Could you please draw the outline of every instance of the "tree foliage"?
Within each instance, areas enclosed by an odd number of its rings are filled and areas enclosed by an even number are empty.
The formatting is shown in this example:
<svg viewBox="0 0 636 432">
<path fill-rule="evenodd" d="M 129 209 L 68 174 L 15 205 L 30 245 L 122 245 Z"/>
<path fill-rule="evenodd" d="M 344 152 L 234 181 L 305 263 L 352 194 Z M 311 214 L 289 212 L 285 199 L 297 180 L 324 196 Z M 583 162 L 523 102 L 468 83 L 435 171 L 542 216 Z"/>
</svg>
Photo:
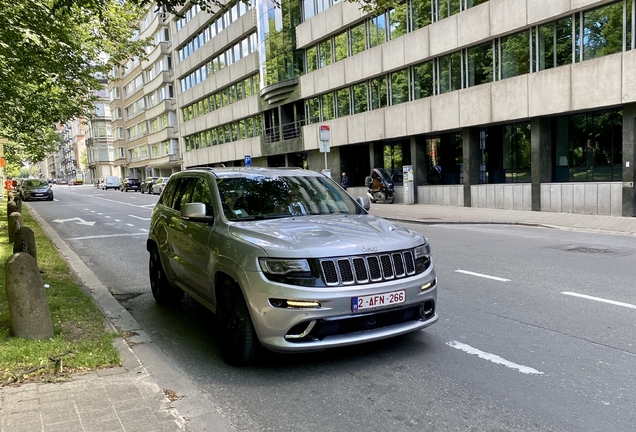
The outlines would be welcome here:
<svg viewBox="0 0 636 432">
<path fill-rule="evenodd" d="M 0 118 L 0 134 L 10 141 L 5 147 L 8 161 L 19 162 L 18 158 L 33 162 L 43 159 L 46 150 L 55 144 L 54 124 L 78 117 L 90 115 L 95 90 L 102 88 L 99 79 L 107 74 L 114 64 L 128 57 L 142 53 L 143 41 L 132 41 L 133 24 L 140 16 L 139 6 L 114 0 L 91 0 L 74 2 L 66 7 L 58 7 L 54 0 L 0 0 L 0 110 L 3 114 Z"/>
</svg>

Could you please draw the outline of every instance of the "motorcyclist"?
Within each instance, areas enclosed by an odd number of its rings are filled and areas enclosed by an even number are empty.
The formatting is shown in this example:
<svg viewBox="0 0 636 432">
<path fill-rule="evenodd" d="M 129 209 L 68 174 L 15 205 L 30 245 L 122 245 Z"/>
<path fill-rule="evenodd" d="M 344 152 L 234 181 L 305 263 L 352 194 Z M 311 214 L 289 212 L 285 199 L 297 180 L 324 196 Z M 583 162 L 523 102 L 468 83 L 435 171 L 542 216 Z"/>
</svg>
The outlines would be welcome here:
<svg viewBox="0 0 636 432">
<path fill-rule="evenodd" d="M 380 191 L 382 183 L 381 182 L 379 178 L 379 175 L 374 171 L 372 174 L 372 183 L 371 185 L 374 192 Z"/>
</svg>

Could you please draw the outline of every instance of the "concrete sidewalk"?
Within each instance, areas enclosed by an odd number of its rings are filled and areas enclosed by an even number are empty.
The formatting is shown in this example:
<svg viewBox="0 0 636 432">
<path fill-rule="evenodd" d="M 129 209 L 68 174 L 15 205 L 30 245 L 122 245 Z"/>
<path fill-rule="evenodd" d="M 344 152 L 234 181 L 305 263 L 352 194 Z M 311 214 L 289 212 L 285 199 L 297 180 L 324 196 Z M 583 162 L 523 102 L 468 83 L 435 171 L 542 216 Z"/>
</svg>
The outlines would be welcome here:
<svg viewBox="0 0 636 432">
<path fill-rule="evenodd" d="M 636 235 L 636 218 L 578 214 L 487 209 L 483 208 L 439 206 L 414 204 L 415 205 L 393 204 L 371 204 L 370 213 L 393 221 L 412 222 L 428 224 L 474 223 L 479 224 L 509 224 L 567 229 L 626 235 Z"/>
<path fill-rule="evenodd" d="M 105 369 L 85 374 L 74 375 L 71 381 L 60 383 L 30 383 L 15 387 L 5 387 L 0 390 L 0 431 L 5 432 L 62 432 L 88 431 L 103 432 L 110 431 L 161 432 L 185 431 L 185 422 L 164 393 L 125 343 L 120 339 L 117 344 L 123 359 L 123 367 Z"/>
</svg>

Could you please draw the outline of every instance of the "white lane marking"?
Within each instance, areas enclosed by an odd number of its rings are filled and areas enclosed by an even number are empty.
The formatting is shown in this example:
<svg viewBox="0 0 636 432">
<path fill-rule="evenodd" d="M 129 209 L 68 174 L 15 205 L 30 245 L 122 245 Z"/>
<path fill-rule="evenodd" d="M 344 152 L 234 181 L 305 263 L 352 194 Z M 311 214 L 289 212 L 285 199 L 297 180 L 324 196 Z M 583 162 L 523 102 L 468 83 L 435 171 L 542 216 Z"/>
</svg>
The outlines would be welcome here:
<svg viewBox="0 0 636 432">
<path fill-rule="evenodd" d="M 92 213 L 95 213 L 97 211 L 91 210 Z"/>
<path fill-rule="evenodd" d="M 520 372 L 526 374 L 531 374 L 542 375 L 542 372 L 532 368 L 514 363 L 504 359 L 500 356 L 482 351 L 460 342 L 454 341 L 449 341 L 447 345 L 473 355 L 477 355 L 478 357 L 509 368 L 518 370 Z"/>
<path fill-rule="evenodd" d="M 610 304 L 629 308 L 636 309 L 636 305 L 631 304 L 612 300 L 580 294 L 572 292 L 562 292 L 562 294 L 577 297 L 596 301 Z"/>
<path fill-rule="evenodd" d="M 113 219 L 117 222 L 121 222 L 121 220 L 117 219 Z"/>
<path fill-rule="evenodd" d="M 103 213 L 96 213 L 99 215 L 103 215 Z"/>
<path fill-rule="evenodd" d="M 106 238 L 117 237 L 134 236 L 145 235 L 145 233 L 139 233 L 117 234 L 101 235 L 89 236 L 70 238 L 66 238 L 66 240 L 82 240 L 89 239 Z"/>
<path fill-rule="evenodd" d="M 511 280 L 499 277 L 482 274 L 469 271 L 458 269 L 459 270 L 455 270 L 455 272 L 466 274 L 489 279 L 495 280 L 503 282 L 507 282 Z"/>
<path fill-rule="evenodd" d="M 129 226 L 133 227 L 134 225 L 135 224 L 126 223 L 127 226 Z"/>
<path fill-rule="evenodd" d="M 111 199 L 103 198 L 101 196 L 97 195 L 85 195 L 89 197 L 94 197 L 94 198 L 119 204 L 124 205 L 126 205 L 138 208 L 142 208 L 146 209 L 147 205 L 138 205 L 124 202 Z"/>
<path fill-rule="evenodd" d="M 141 217 L 134 215 L 129 215 L 127 216 L 142 220 L 146 221 L 150 221 L 151 219 L 152 218 L 147 218 Z"/>
<path fill-rule="evenodd" d="M 107 218 L 111 218 L 111 216 L 107 216 L 109 215 L 105 216 Z"/>
<path fill-rule="evenodd" d="M 140 229 L 140 231 L 145 232 L 149 232 L 149 230 L 147 229 Z"/>
</svg>

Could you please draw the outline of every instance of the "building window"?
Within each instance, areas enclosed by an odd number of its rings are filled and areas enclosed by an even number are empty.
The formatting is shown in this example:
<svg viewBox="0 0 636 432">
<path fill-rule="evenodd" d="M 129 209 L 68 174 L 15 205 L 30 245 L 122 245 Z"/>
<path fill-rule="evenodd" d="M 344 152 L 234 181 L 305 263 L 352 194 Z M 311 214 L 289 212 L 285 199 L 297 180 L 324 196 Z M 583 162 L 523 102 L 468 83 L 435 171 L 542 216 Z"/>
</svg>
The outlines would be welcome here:
<svg viewBox="0 0 636 432">
<path fill-rule="evenodd" d="M 427 157 L 427 183 L 431 185 L 438 185 L 463 184 L 463 141 L 461 133 L 450 133 L 426 139 Z"/>
<path fill-rule="evenodd" d="M 523 31 L 523 32 L 500 38 L 499 49 L 499 71 L 500 79 L 503 79 L 529 73 L 530 71 L 530 44 L 529 31 Z"/>
<path fill-rule="evenodd" d="M 553 159 L 554 163 L 553 180 L 559 182 L 622 181 L 622 123 L 623 115 L 621 110 L 612 110 L 559 117 L 553 120 L 552 131 L 557 131 L 553 148 Z"/>
<path fill-rule="evenodd" d="M 619 2 L 595 9 L 589 11 L 583 12 L 582 27 L 583 59 L 587 60 L 619 52 L 623 50 L 623 2 Z"/>
<path fill-rule="evenodd" d="M 493 81 L 493 43 L 490 42 L 485 44 L 467 49 L 466 52 L 466 87 L 470 87 Z"/>
</svg>

